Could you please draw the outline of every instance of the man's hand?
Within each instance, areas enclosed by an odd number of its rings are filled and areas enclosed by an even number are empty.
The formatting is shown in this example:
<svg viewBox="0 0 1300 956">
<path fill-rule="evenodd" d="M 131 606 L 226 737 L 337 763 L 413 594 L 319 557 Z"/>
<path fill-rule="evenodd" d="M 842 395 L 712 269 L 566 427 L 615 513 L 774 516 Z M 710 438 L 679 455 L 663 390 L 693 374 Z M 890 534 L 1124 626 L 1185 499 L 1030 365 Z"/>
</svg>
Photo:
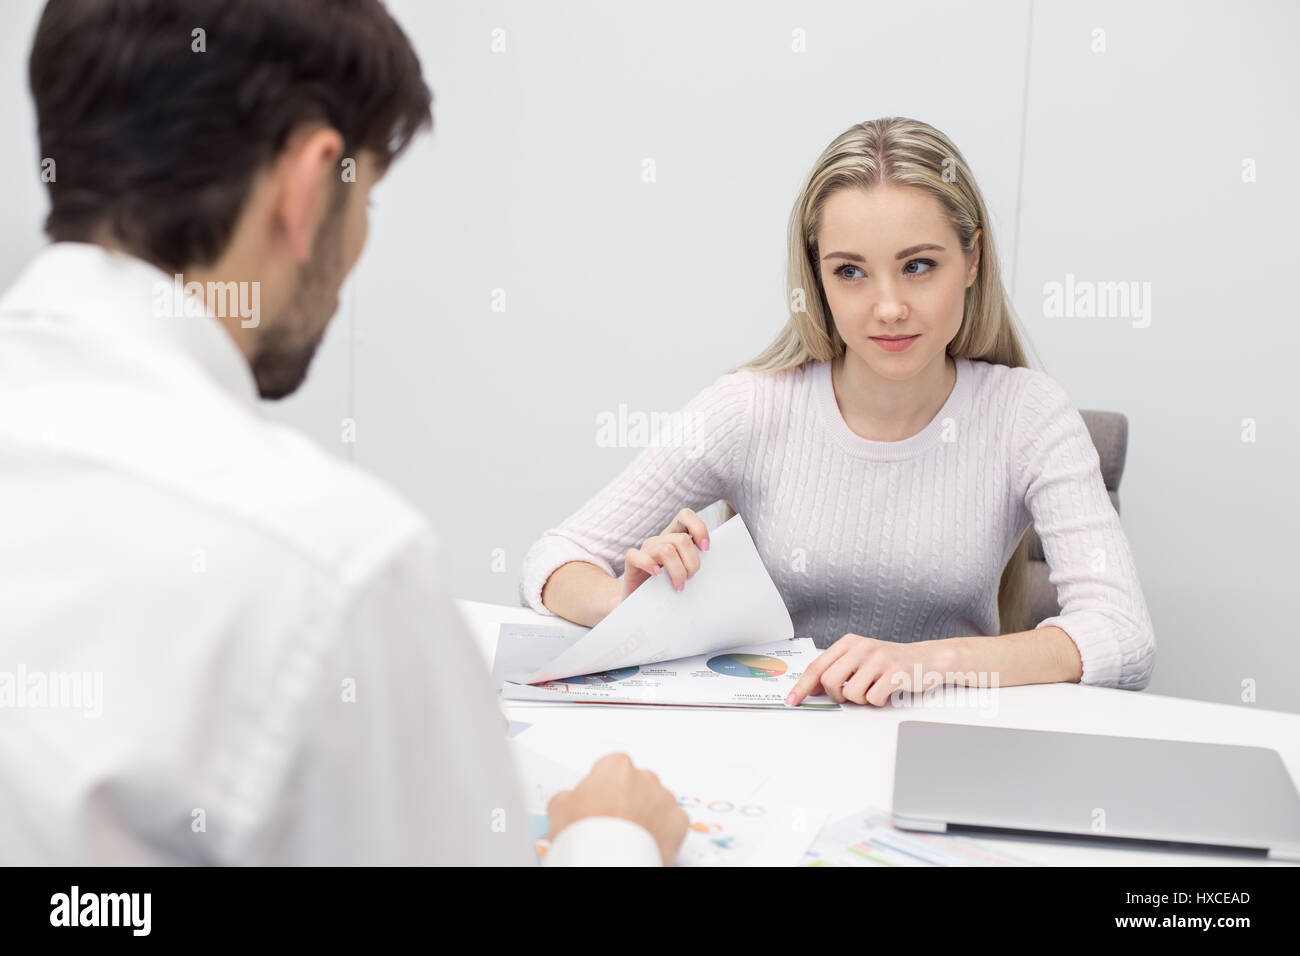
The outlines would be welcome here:
<svg viewBox="0 0 1300 956">
<path fill-rule="evenodd" d="M 846 634 L 818 656 L 807 668 L 786 701 L 791 706 L 797 706 L 807 695 L 817 693 L 819 686 L 836 703 L 847 701 L 883 707 L 894 690 L 923 691 L 943 684 L 951 667 L 951 651 L 945 641 L 929 641 L 906 643 L 879 640 L 854 634 Z"/>
<path fill-rule="evenodd" d="M 630 820 L 646 829 L 657 842 L 665 866 L 672 863 L 686 834 L 689 818 L 672 793 L 663 787 L 654 772 L 637 769 L 625 753 L 613 753 L 602 757 L 574 790 L 558 792 L 548 804 L 551 840 L 555 839 L 565 827 L 583 818 L 605 816 Z"/>
</svg>

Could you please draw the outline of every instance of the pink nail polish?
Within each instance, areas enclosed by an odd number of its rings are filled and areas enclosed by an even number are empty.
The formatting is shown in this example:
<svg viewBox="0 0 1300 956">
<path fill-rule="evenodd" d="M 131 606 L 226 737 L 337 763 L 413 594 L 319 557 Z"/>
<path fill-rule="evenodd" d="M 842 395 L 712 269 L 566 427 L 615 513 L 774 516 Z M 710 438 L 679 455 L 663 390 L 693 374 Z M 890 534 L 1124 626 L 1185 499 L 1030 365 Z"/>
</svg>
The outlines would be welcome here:
<svg viewBox="0 0 1300 956">
<path fill-rule="evenodd" d="M 788 706 L 795 706 L 794 701 L 795 695 L 792 691 L 785 699 L 785 704 Z"/>
<path fill-rule="evenodd" d="M 709 539 L 705 538 L 701 544 L 701 549 L 707 551 L 710 545 Z"/>
</svg>

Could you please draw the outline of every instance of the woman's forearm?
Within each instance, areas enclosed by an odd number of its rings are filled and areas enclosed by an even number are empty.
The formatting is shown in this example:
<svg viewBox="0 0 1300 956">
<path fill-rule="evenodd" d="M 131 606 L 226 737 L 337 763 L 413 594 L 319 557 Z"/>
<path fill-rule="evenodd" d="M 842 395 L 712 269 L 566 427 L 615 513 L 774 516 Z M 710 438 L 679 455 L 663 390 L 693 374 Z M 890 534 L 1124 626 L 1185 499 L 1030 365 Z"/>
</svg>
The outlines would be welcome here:
<svg viewBox="0 0 1300 956">
<path fill-rule="evenodd" d="M 546 608 L 563 618 L 588 627 L 595 626 L 621 602 L 623 583 L 595 565 L 580 560 L 563 564 L 551 574 L 542 589 L 541 599 Z"/>
<path fill-rule="evenodd" d="M 953 669 L 958 676 L 955 683 L 989 686 L 1015 686 L 1038 683 L 1078 682 L 1082 675 L 1082 663 L 1077 647 L 1068 634 L 1059 627 L 1049 626 L 1034 630 L 995 636 L 977 636 L 954 638 L 944 642 L 950 644 L 954 652 Z M 973 682 L 964 676 L 974 673 Z"/>
</svg>

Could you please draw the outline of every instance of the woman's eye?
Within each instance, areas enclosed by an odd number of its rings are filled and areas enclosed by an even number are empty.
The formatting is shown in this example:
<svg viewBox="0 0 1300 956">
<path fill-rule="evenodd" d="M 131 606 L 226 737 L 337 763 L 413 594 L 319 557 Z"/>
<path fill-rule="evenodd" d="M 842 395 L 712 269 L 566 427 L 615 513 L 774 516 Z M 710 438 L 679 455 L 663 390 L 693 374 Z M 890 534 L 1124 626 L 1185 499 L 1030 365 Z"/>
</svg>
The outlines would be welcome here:
<svg viewBox="0 0 1300 956">
<path fill-rule="evenodd" d="M 848 275 L 846 270 L 853 270 L 861 274 L 861 270 L 856 266 L 850 264 L 846 264 L 839 267 L 834 271 L 836 275 L 846 279 L 855 279 L 861 277 L 857 275 Z"/>
<path fill-rule="evenodd" d="M 904 271 L 911 275 L 924 275 L 935 266 L 934 260 L 922 259 L 915 259 L 908 262 Z M 912 265 L 925 265 L 927 268 L 923 271 L 908 271 Z"/>
</svg>

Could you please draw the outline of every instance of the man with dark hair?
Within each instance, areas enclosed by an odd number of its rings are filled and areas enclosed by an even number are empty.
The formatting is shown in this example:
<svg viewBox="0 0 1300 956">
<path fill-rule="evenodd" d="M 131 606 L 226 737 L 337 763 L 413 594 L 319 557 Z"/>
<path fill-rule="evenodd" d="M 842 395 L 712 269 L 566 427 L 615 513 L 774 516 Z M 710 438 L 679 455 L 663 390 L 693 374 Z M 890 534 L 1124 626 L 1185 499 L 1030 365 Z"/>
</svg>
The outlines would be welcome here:
<svg viewBox="0 0 1300 956">
<path fill-rule="evenodd" d="M 519 791 L 485 669 L 447 590 L 436 541 L 423 517 L 381 483 L 258 415 L 257 397 L 284 397 L 300 385 L 366 238 L 368 193 L 418 130 L 431 124 L 430 96 L 409 40 L 376 0 L 49 0 L 38 27 L 29 65 L 54 239 L 0 300 L 0 622 L 0 724 L 0 854 L 7 863 L 526 863 L 534 858 Z M 657 863 L 673 858 L 687 818 L 654 776 L 614 754 L 550 805 L 553 862 Z"/>
</svg>

